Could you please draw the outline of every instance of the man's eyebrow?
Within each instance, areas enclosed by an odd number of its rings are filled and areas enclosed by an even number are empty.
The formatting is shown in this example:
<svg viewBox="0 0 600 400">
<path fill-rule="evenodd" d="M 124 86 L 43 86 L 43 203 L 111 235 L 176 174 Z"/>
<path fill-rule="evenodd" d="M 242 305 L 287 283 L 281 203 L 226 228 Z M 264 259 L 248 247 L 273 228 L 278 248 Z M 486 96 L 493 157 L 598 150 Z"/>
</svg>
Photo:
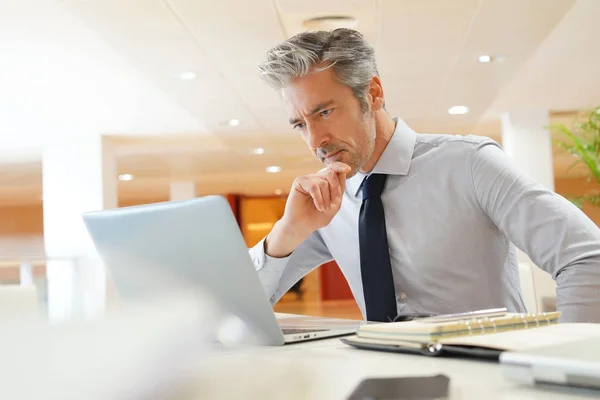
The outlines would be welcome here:
<svg viewBox="0 0 600 400">
<path fill-rule="evenodd" d="M 333 104 L 335 102 L 332 100 L 328 100 L 330 101 L 323 102 L 314 107 L 310 112 L 308 116 L 310 117 L 326 108 Z M 297 118 L 291 118 L 288 122 L 292 125 L 298 124 L 297 123 L 301 122 L 301 120 Z"/>
</svg>

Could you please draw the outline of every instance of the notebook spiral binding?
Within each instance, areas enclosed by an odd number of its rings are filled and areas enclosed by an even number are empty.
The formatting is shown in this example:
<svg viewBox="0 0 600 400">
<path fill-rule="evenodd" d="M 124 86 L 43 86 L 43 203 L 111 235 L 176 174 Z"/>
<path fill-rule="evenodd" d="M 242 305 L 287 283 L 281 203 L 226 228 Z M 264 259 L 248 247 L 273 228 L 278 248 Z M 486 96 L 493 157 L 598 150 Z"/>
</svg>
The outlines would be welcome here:
<svg viewBox="0 0 600 400">
<path fill-rule="evenodd" d="M 549 325 L 557 322 L 560 312 L 555 312 L 547 313 L 517 314 L 513 316 L 496 318 L 491 317 L 456 320 L 454 324 L 464 325 L 465 330 L 467 331 L 468 335 L 492 333 L 496 333 L 503 328 L 510 328 L 510 331 L 516 327 L 522 327 L 525 329 L 536 327 Z M 508 321 L 511 323 L 506 323 Z"/>
</svg>

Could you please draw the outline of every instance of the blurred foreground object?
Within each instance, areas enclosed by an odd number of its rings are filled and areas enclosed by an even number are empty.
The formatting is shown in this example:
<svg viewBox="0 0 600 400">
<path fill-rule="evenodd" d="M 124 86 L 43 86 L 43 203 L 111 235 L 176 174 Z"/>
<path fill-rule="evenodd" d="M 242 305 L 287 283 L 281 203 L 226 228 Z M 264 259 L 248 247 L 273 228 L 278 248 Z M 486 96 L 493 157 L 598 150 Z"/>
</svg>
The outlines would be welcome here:
<svg viewBox="0 0 600 400">
<path fill-rule="evenodd" d="M 115 311 L 103 319 L 93 322 L 66 323 L 54 326 L 41 318 L 0 319 L 0 373 L 4 381 L 0 388 L 0 398 L 5 399 L 91 400 L 100 399 L 162 399 L 170 397 L 170 393 L 190 378 L 207 352 L 215 331 L 213 323 L 220 320 L 211 302 L 195 294 L 180 292 L 130 303 Z"/>
<path fill-rule="evenodd" d="M 33 285 L 0 285 L 0 320 L 6 318 L 17 318 L 24 315 L 42 315 L 38 297 L 37 288 Z"/>
</svg>

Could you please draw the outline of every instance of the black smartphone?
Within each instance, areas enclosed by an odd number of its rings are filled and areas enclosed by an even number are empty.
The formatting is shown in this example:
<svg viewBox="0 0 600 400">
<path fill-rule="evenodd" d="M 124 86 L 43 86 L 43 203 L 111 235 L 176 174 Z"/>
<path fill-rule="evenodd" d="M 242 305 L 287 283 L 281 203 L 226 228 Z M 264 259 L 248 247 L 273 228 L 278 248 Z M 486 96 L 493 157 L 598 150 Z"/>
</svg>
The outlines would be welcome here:
<svg viewBox="0 0 600 400">
<path fill-rule="evenodd" d="M 368 378 L 360 382 L 347 399 L 348 400 L 417 400 L 444 399 L 448 398 L 449 386 L 450 379 L 445 375 L 434 375 L 436 376 L 415 377 Z"/>
</svg>

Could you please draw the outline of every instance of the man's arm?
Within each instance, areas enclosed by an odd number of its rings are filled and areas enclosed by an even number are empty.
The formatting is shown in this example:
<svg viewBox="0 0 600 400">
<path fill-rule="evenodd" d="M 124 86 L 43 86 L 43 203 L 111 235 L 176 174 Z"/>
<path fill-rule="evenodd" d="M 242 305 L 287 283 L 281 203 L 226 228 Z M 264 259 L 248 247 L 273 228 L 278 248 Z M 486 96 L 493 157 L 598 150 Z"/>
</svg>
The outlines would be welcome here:
<svg viewBox="0 0 600 400">
<path fill-rule="evenodd" d="M 292 254 L 286 257 L 278 258 L 269 256 L 265 251 L 265 238 L 255 246 L 249 250 L 250 255 L 258 272 L 259 277 L 268 296 L 272 305 L 273 305 L 300 279 L 320 265 L 333 259 L 330 253 L 318 232 L 316 231 L 295 248 Z"/>
<path fill-rule="evenodd" d="M 272 304 L 276 303 L 282 295 L 301 278 L 313 269 L 326 262 L 333 259 L 317 230 L 329 224 L 341 207 L 345 187 L 346 175 L 351 170 L 348 165 L 338 162 L 333 162 L 317 173 L 295 178 L 287 200 L 283 217 L 277 222 L 268 236 L 249 251 L 254 262 L 260 278 Z"/>
<path fill-rule="evenodd" d="M 520 171 L 495 143 L 489 142 L 481 145 L 479 149 L 472 154 L 471 163 L 472 181 L 477 199 L 482 208 L 496 226 L 508 237 L 511 242 L 526 253 L 536 265 L 552 275 L 557 282 L 557 310 L 562 311 L 561 322 L 600 322 L 600 229 L 580 210 L 564 198 L 548 189 Z"/>
</svg>

